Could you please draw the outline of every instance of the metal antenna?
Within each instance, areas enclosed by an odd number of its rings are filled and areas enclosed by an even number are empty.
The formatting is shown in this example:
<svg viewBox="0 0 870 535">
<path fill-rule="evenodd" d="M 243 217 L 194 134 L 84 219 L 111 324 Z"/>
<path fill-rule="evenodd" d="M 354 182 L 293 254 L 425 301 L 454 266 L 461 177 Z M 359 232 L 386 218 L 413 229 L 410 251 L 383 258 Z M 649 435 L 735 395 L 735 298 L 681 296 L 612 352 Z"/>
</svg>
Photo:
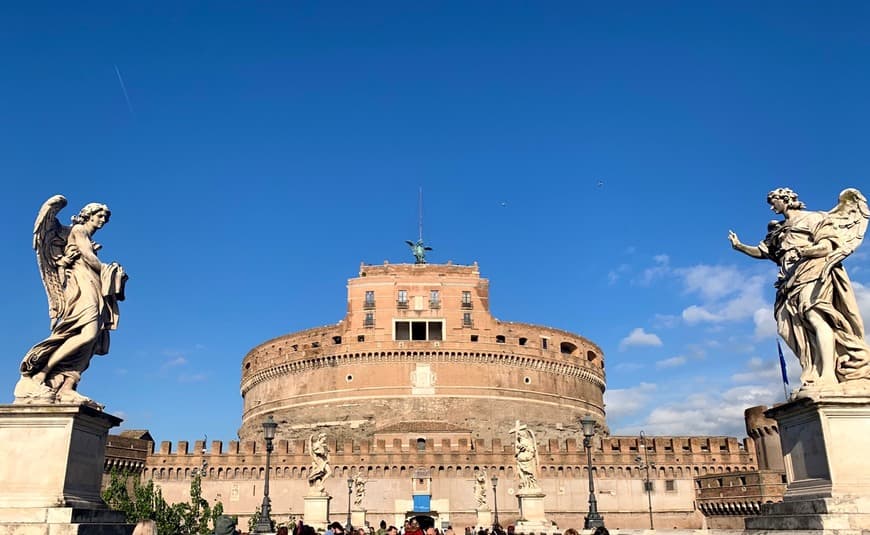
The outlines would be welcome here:
<svg viewBox="0 0 870 535">
<path fill-rule="evenodd" d="M 419 189 L 419 201 L 418 206 L 419 220 L 418 224 L 419 234 L 419 241 L 422 242 L 423 238 L 423 198 L 422 185 Z"/>
</svg>

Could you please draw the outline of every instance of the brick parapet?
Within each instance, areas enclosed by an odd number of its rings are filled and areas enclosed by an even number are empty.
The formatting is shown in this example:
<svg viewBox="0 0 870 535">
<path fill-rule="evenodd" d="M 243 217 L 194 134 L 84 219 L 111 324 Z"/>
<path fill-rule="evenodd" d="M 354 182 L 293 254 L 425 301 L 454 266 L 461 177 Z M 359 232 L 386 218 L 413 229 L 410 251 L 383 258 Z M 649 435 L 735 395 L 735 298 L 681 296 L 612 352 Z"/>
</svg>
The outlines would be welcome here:
<svg viewBox="0 0 870 535">
<path fill-rule="evenodd" d="M 426 466 L 440 473 L 449 470 L 466 476 L 466 471 L 486 466 L 500 472 L 513 472 L 514 458 L 512 445 L 499 440 L 442 438 L 440 444 L 426 442 L 421 447 L 415 438 L 393 439 L 391 444 L 383 440 L 337 442 L 331 439 L 327 441 L 331 451 L 330 463 L 338 469 L 385 470 L 395 476 L 394 471 L 409 470 L 416 466 Z M 739 443 L 731 437 L 655 437 L 649 450 L 649 461 L 656 467 L 652 474 L 655 479 L 689 478 L 709 473 L 745 472 L 756 470 L 756 458 L 749 442 Z M 202 448 L 188 453 L 184 448 L 186 441 L 180 441 L 174 454 L 170 442 L 163 442 L 158 453 L 147 456 L 146 477 L 159 478 L 160 469 L 186 473 L 206 460 L 213 477 L 228 469 L 261 470 L 265 464 L 265 444 L 247 441 L 240 446 L 238 442 L 230 442 L 229 450 L 224 453 L 221 441 L 213 441 L 209 455 L 202 455 Z M 593 449 L 593 461 L 598 477 L 636 478 L 642 476 L 636 462 L 639 440 L 635 437 L 609 437 L 598 440 Z M 541 477 L 551 477 L 585 470 L 586 456 L 581 442 L 573 439 L 560 441 L 552 439 L 540 444 Z M 289 471 L 301 477 L 311 461 L 304 441 L 279 440 L 275 445 L 272 456 L 277 478 Z M 694 445 L 688 450 L 683 449 L 686 444 Z"/>
</svg>

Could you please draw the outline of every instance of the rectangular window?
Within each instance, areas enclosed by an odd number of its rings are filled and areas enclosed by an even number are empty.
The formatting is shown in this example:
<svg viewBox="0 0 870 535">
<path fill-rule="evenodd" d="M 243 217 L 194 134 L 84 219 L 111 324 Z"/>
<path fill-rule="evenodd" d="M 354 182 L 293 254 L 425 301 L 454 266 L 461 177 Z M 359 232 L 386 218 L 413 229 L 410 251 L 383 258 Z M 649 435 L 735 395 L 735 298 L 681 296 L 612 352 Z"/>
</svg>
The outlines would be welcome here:
<svg viewBox="0 0 870 535">
<path fill-rule="evenodd" d="M 426 322 L 419 321 L 421 322 L 411 322 L 411 340 L 422 341 L 426 340 Z"/>
<path fill-rule="evenodd" d="M 365 313 L 364 326 L 367 327 L 373 327 L 374 325 L 374 314 L 370 312 Z"/>
<path fill-rule="evenodd" d="M 410 322 L 404 321 L 400 321 L 395 323 L 395 340 L 400 341 L 410 340 Z"/>
<path fill-rule="evenodd" d="M 395 321 L 395 340 L 400 341 L 439 341 L 443 340 L 443 321 L 413 320 L 415 321 Z"/>
<path fill-rule="evenodd" d="M 470 327 L 472 324 L 472 320 L 471 313 L 467 312 L 463 313 L 463 326 Z"/>
<path fill-rule="evenodd" d="M 375 306 L 375 304 L 374 291 L 367 291 L 365 292 L 365 296 L 364 307 L 367 308 L 371 308 Z"/>
<path fill-rule="evenodd" d="M 398 308 L 408 308 L 408 295 L 407 290 L 398 290 L 397 303 Z"/>
<path fill-rule="evenodd" d="M 471 308 L 472 304 L 471 297 L 471 292 L 469 291 L 462 291 L 462 299 L 461 304 L 462 308 Z"/>
<path fill-rule="evenodd" d="M 676 491 L 675 480 L 671 479 L 667 479 L 666 481 L 665 479 L 665 490 L 667 491 L 672 492 Z"/>
<path fill-rule="evenodd" d="M 546 338 L 542 338 L 541 341 L 541 345 L 542 349 L 548 349 L 548 339 Z"/>
<path fill-rule="evenodd" d="M 440 308 L 440 292 L 437 290 L 430 290 L 430 308 L 436 308 L 434 309 Z"/>
</svg>

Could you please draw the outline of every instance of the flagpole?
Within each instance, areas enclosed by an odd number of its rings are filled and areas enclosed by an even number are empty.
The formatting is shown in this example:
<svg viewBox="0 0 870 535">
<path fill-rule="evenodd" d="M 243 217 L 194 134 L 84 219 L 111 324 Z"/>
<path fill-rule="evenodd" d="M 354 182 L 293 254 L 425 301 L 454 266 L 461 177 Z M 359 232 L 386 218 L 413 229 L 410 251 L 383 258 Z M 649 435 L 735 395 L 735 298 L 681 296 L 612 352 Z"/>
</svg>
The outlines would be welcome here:
<svg viewBox="0 0 870 535">
<path fill-rule="evenodd" d="M 777 338 L 777 346 L 783 385 L 785 402 L 789 400 L 788 384 L 788 380 L 786 364 L 782 350 L 779 338 Z"/>
</svg>

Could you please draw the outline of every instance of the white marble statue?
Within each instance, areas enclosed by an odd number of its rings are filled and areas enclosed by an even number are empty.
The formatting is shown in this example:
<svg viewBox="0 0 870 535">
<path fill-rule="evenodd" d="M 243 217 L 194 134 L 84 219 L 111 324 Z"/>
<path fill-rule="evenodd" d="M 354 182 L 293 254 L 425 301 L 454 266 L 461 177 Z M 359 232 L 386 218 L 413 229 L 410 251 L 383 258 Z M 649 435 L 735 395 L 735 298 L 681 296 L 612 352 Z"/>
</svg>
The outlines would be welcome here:
<svg viewBox="0 0 870 535">
<path fill-rule="evenodd" d="M 332 475 L 332 471 L 329 461 L 329 450 L 324 433 L 313 433 L 309 438 L 308 442 L 310 455 L 312 460 L 311 465 L 310 472 L 308 476 L 309 488 L 309 495 L 326 495 L 324 484 L 324 480 Z"/>
<path fill-rule="evenodd" d="M 101 246 L 92 241 L 93 235 L 109 221 L 111 213 L 106 204 L 90 203 L 72 218 L 73 226 L 62 225 L 57 218 L 58 212 L 68 204 L 62 195 L 54 195 L 43 204 L 36 218 L 33 236 L 33 246 L 36 251 L 37 261 L 48 298 L 51 332 L 49 337 L 35 345 L 26 353 L 20 365 L 21 377 L 14 389 L 15 403 L 64 403 L 85 404 L 102 409 L 102 406 L 77 392 L 77 386 L 93 355 L 106 355 L 109 350 L 109 331 L 116 329 L 119 315 L 118 302 L 123 301 L 127 275 L 118 263 L 103 264 L 96 255 Z"/>
<path fill-rule="evenodd" d="M 767 198 L 772 210 L 784 218 L 769 222 L 767 234 L 757 247 L 742 244 L 734 232 L 728 232 L 733 249 L 755 258 L 772 260 L 780 266 L 774 311 L 779 334 L 798 358 L 802 368 L 802 391 L 828 387 L 853 380 L 870 378 L 870 348 L 864 338 L 864 327 L 852 286 L 842 263 L 862 242 L 870 214 L 865 197 L 857 189 L 847 189 L 840 193 L 838 205 L 828 212 L 806 210 L 796 193 L 786 187 L 770 191 Z"/>
<path fill-rule="evenodd" d="M 475 472 L 474 489 L 474 496 L 477 503 L 477 508 L 482 509 L 487 507 L 487 474 L 485 470 L 480 470 Z"/>
<path fill-rule="evenodd" d="M 538 451 L 534 432 L 525 425 L 521 425 L 519 421 L 516 422 L 515 428 L 509 432 L 516 434 L 514 443 L 515 449 L 515 457 L 517 464 L 519 480 L 519 491 L 539 491 L 540 487 L 538 481 L 538 466 L 539 462 Z"/>
<path fill-rule="evenodd" d="M 364 501 L 366 488 L 367 479 L 365 479 L 361 473 L 357 472 L 353 479 L 353 503 L 357 510 L 361 509 Z"/>
</svg>

